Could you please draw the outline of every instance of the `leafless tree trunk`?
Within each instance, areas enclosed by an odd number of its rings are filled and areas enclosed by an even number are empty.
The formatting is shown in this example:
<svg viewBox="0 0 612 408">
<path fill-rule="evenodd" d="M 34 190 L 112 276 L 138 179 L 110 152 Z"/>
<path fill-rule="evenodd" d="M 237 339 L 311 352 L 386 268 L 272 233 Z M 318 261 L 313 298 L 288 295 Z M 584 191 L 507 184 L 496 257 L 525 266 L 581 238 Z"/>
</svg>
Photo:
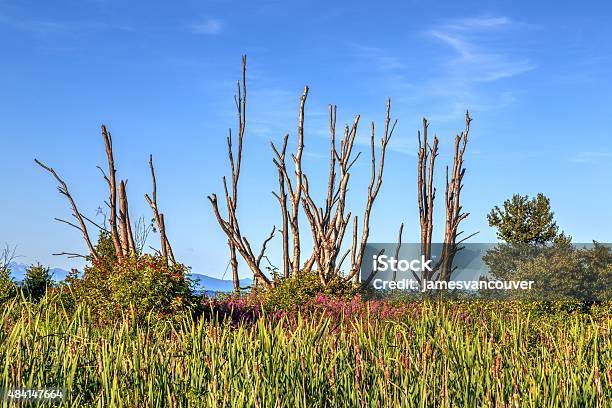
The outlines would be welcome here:
<svg viewBox="0 0 612 408">
<path fill-rule="evenodd" d="M 159 208 L 157 202 L 157 189 L 155 172 L 152 155 L 150 155 L 149 165 L 152 179 L 152 192 L 151 197 L 147 194 L 145 194 L 145 199 L 153 211 L 154 219 L 159 231 L 162 257 L 173 264 L 176 263 L 170 243 L 170 242 L 167 236 L 165 224 L 164 214 L 159 212 Z"/>
<path fill-rule="evenodd" d="M 390 116 L 391 102 L 389 98 L 387 104 L 385 124 L 383 137 L 381 139 L 380 155 L 377 173 L 376 168 L 375 143 L 375 126 L 373 121 L 371 127 L 371 161 L 372 171 L 370 184 L 368 190 L 368 194 L 362 230 L 361 243 L 357 250 L 355 244 L 357 239 L 353 239 L 352 260 L 352 268 L 348 278 L 352 278 L 354 283 L 358 283 L 358 273 L 361 266 L 363 255 L 369 236 L 369 230 L 370 216 L 373 205 L 382 184 L 386 150 L 396 125 L 397 121 L 396 119 L 391 127 L 390 124 Z M 357 234 L 357 218 L 355 218 L 355 225 L 353 235 L 355 238 Z"/>
<path fill-rule="evenodd" d="M 401 248 L 402 242 L 402 237 L 404 224 L 402 223 L 401 223 L 398 234 L 398 240 L 396 249 L 395 254 L 395 259 L 399 260 L 399 256 Z M 395 281 L 397 277 L 397 270 L 396 268 L 393 272 L 393 280 Z"/>
<path fill-rule="evenodd" d="M 301 164 L 302 155 L 304 147 L 304 110 L 305 104 L 308 94 L 309 88 L 306 86 L 300 99 L 298 130 L 298 138 L 297 151 L 293 158 L 295 165 L 295 177 L 296 183 L 295 190 L 291 192 L 291 201 L 292 205 L 291 222 L 293 237 L 293 259 L 292 263 L 293 273 L 296 274 L 300 271 L 300 245 L 299 222 L 298 218 L 302 191 L 303 179 L 303 174 Z"/>
<path fill-rule="evenodd" d="M 107 177 L 102 170 L 102 172 L 109 188 L 109 200 L 108 204 L 110 209 L 110 217 L 109 221 L 110 227 L 110 231 L 118 261 L 123 258 L 123 249 L 117 223 L 117 196 L 116 175 L 116 171 L 114 163 L 114 156 L 113 151 L 112 136 L 110 132 L 107 132 L 106 126 L 102 124 L 101 128 L 106 150 L 109 172 Z"/>
<path fill-rule="evenodd" d="M 302 202 L 302 195 L 305 177 L 302 170 L 302 157 L 304 146 L 304 115 L 305 105 L 308 95 L 309 88 L 306 86 L 300 99 L 298 126 L 298 135 L 296 153 L 291 155 L 294 162 L 295 186 L 292 182 L 286 166 L 285 159 L 288 135 L 285 135 L 282 149 L 279 151 L 273 142 L 271 144 L 275 154 L 273 161 L 277 167 L 279 178 L 279 194 L 274 193 L 280 204 L 283 222 L 283 268 L 290 268 L 290 272 L 284 272 L 284 276 L 294 275 L 300 272 L 302 267 L 301 262 L 301 251 L 299 221 L 299 213 Z M 289 259 L 289 241 L 287 229 L 285 223 L 289 225 L 291 230 L 292 238 L 293 251 L 291 259 Z M 312 258 L 303 267 L 303 269 L 309 269 L 312 265 Z M 290 214 L 287 206 L 287 195 L 291 204 L 291 209 Z M 285 194 L 285 186 L 289 193 Z"/>
<path fill-rule="evenodd" d="M 128 205 L 126 192 L 125 181 L 121 180 L 119 184 L 118 196 L 119 202 L 119 230 L 120 232 L 122 251 L 126 256 L 136 251 L 132 251 L 133 245 L 133 237 L 130 224 L 129 225 Z"/>
<path fill-rule="evenodd" d="M 278 177 L 279 189 L 278 193 L 273 192 L 279 203 L 281 211 L 282 227 L 282 240 L 283 252 L 282 256 L 283 260 L 283 276 L 286 278 L 291 275 L 292 269 L 291 259 L 289 253 L 289 217 L 287 203 L 287 195 L 285 187 L 285 179 L 286 169 L 285 160 L 287 144 L 289 135 L 285 134 L 281 151 L 279 152 L 272 141 L 271 145 L 276 157 L 273 161 L 276 165 L 278 170 Z"/>
<path fill-rule="evenodd" d="M 433 226 L 433 213 L 436 190 L 433 186 L 435 161 L 438 154 L 438 137 L 434 136 L 433 147 L 428 144 L 428 121 L 423 117 L 423 135 L 419 130 L 418 135 L 419 148 L 418 153 L 418 180 L 417 184 L 421 239 L 421 254 L 427 259 L 431 259 L 431 250 Z M 429 280 L 433 272 L 423 271 L 421 279 Z"/>
<path fill-rule="evenodd" d="M 457 242 L 457 237 L 464 231 L 458 232 L 460 222 L 469 216 L 469 213 L 463 213 L 460 203 L 460 194 L 463 187 L 463 178 L 466 170 L 463 164 L 463 156 L 467 145 L 470 128 L 471 119 L 468 112 L 466 112 L 465 121 L 465 130 L 455 136 L 454 157 L 452 171 L 449 181 L 449 169 L 447 165 L 446 170 L 446 179 L 445 202 L 446 209 L 445 238 L 443 250 L 440 259 L 440 272 L 439 279 L 449 281 L 453 270 L 453 261 L 457 252 L 463 248 L 459 245 L 475 234 L 473 234 Z"/>
<path fill-rule="evenodd" d="M 215 193 L 208 197 L 219 225 L 228 238 L 228 243 L 230 251 L 234 288 L 236 292 L 240 291 L 236 251 L 240 254 L 254 274 L 255 280 L 265 286 L 271 286 L 271 281 L 262 271 L 261 264 L 267 245 L 274 235 L 275 228 L 273 228 L 271 234 L 264 242 L 259 255 L 255 255 L 247 238 L 242 235 L 236 213 L 237 207 L 237 190 L 241 167 L 243 140 L 246 122 L 246 56 L 242 57 L 242 83 L 238 81 L 238 94 L 235 100 L 238 114 L 238 145 L 235 159 L 232 143 L 231 129 L 227 138 L 228 150 L 228 156 L 230 164 L 232 181 L 231 192 L 228 188 L 226 177 L 223 178 L 223 183 L 227 207 L 227 220 L 222 217 L 219 210 L 217 197 Z"/>
<path fill-rule="evenodd" d="M 237 160 L 234 162 L 231 128 L 227 140 L 229 161 L 230 159 L 232 182 L 232 192 L 231 199 L 226 200 L 228 214 L 235 214 L 237 210 L 237 203 L 238 183 L 240 175 L 244 132 L 246 124 L 246 98 L 247 94 L 246 83 L 246 57 L 243 55 L 242 64 L 242 82 L 237 82 L 237 93 L 236 106 L 238 118 L 238 139 Z M 238 293 L 240 288 L 236 247 L 232 240 L 228 239 L 228 244 L 230 252 L 230 261 L 232 269 L 232 278 L 235 292 Z M 230 216 L 229 221 L 233 230 L 236 226 L 234 225 L 235 218 Z"/>
</svg>

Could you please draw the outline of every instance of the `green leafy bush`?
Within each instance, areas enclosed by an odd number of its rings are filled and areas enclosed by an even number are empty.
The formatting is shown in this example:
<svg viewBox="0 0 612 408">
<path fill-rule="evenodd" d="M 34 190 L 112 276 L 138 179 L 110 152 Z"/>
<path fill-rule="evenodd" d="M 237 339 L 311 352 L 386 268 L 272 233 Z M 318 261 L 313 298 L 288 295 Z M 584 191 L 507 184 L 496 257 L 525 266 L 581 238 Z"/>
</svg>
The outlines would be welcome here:
<svg viewBox="0 0 612 408">
<path fill-rule="evenodd" d="M 186 275 L 188 268 L 181 264 L 168 264 L 167 260 L 160 255 L 133 255 L 118 261 L 111 236 L 108 232 L 101 231 L 96 245 L 97 259 L 90 259 L 90 264 L 86 266 L 81 277 L 75 270 L 71 272 L 62 286 L 57 289 L 61 296 L 64 306 L 69 309 L 83 303 L 93 312 L 95 318 L 105 321 L 112 321 L 122 312 L 129 312 L 141 321 L 148 313 L 154 313 L 160 316 L 168 316 L 191 307 L 193 302 L 190 281 Z"/>
<path fill-rule="evenodd" d="M 191 305 L 191 284 L 186 275 L 187 269 L 183 264 L 167 265 L 166 260 L 162 256 L 145 254 L 141 256 L 132 256 L 111 264 L 103 260 L 93 261 L 91 265 L 86 267 L 82 277 L 71 276 L 68 281 L 73 295 L 77 303 L 82 302 L 90 306 L 97 316 L 105 320 L 112 320 L 118 311 L 130 311 L 140 320 L 150 313 L 156 313 L 162 316 L 185 310 Z"/>
<path fill-rule="evenodd" d="M 182 264 L 166 265 L 166 260 L 159 256 L 144 255 L 144 256 L 128 258 L 126 261 L 117 263 L 108 281 L 113 302 L 117 305 L 130 305 L 136 308 L 139 314 L 151 311 L 157 311 L 163 313 L 171 313 L 185 308 L 191 294 L 189 282 L 185 274 L 187 270 Z"/>
<path fill-rule="evenodd" d="M 280 278 L 274 287 L 261 294 L 263 304 L 266 309 L 271 310 L 289 310 L 300 306 L 315 298 L 319 294 L 329 295 L 340 298 L 345 297 L 349 298 L 353 296 L 357 293 L 358 289 L 349 282 L 345 282 L 339 277 L 323 285 L 317 272 L 301 272 L 286 278 Z"/>
</svg>

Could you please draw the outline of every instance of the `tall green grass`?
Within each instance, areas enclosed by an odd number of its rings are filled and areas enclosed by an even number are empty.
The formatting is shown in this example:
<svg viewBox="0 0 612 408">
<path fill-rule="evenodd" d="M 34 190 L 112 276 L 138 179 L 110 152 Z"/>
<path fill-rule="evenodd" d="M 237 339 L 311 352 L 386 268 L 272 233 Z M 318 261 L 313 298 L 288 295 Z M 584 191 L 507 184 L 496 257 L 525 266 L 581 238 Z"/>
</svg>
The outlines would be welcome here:
<svg viewBox="0 0 612 408">
<path fill-rule="evenodd" d="M 234 407 L 454 407 L 573 407 L 610 406 L 612 372 L 611 317 L 595 320 L 582 314 L 552 321 L 521 314 L 510 315 L 487 311 L 486 318 L 466 321 L 448 313 L 443 305 L 423 309 L 419 317 L 403 321 L 314 318 L 277 321 L 263 317 L 254 324 L 233 327 L 208 321 L 195 321 L 189 316 L 171 321 L 150 320 L 142 324 L 133 323 L 129 316 L 120 317 L 114 326 L 97 327 L 84 307 L 68 314 L 56 301 L 37 306 L 14 303 L 1 309 L 0 352 L 0 388 L 58 386 L 69 389 L 63 406 L 172 407 L 195 406 Z"/>
</svg>

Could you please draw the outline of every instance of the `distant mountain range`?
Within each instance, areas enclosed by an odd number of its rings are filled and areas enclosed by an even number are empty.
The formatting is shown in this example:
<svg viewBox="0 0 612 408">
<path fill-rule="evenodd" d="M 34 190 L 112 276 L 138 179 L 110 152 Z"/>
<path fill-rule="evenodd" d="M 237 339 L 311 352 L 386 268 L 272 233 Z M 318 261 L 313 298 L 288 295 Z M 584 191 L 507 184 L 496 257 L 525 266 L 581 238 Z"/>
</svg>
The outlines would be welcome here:
<svg viewBox="0 0 612 408">
<path fill-rule="evenodd" d="M 218 292 L 229 292 L 233 291 L 233 282 L 230 280 L 226 280 L 212 277 L 202 274 L 190 273 L 189 276 L 194 283 L 194 289 L 198 292 L 205 292 L 209 293 Z M 11 262 L 9 265 L 13 279 L 18 282 L 22 282 L 25 277 L 28 265 L 21 263 Z M 69 272 L 60 268 L 51 268 L 52 279 L 57 282 L 64 280 Z M 253 282 L 252 279 L 242 279 L 240 282 L 241 287 L 251 286 Z"/>
</svg>

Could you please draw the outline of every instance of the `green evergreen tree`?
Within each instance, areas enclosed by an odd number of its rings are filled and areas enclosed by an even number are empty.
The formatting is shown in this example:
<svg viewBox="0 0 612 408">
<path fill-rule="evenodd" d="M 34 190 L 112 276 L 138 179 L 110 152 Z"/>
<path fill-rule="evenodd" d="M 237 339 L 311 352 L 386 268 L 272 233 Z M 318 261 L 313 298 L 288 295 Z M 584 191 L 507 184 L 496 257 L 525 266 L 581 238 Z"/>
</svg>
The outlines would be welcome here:
<svg viewBox="0 0 612 408">
<path fill-rule="evenodd" d="M 33 301 L 38 301 L 46 294 L 47 288 L 53 287 L 54 283 L 49 268 L 43 266 L 39 263 L 29 266 L 26 271 L 26 275 L 23 284 L 22 289 L 25 295 Z"/>
<path fill-rule="evenodd" d="M 101 230 L 99 234 L 97 244 L 96 242 L 95 248 L 100 260 L 104 262 L 108 265 L 113 265 L 117 262 L 117 258 L 113 241 L 111 235 L 108 231 Z"/>
<path fill-rule="evenodd" d="M 512 199 L 504 201 L 503 210 L 496 206 L 488 216 L 489 225 L 497 228 L 497 234 L 504 242 L 489 250 L 483 259 L 489 268 L 491 277 L 503 280 L 532 280 L 536 283 L 533 290 L 514 293 L 520 298 L 543 300 L 570 299 L 588 301 L 609 299 L 612 274 L 612 253 L 608 247 L 595 243 L 592 248 L 579 248 L 573 245 L 570 237 L 559 231 L 548 198 L 541 193 L 531 200 L 528 196 L 513 195 Z M 504 297 L 510 293 L 500 293 L 496 296 Z"/>
<path fill-rule="evenodd" d="M 531 199 L 527 196 L 523 196 L 516 194 L 509 200 L 504 201 L 502 210 L 497 206 L 488 214 L 487 218 L 490 226 L 497 228 L 497 234 L 498 238 L 510 244 L 544 244 L 549 243 L 556 239 L 559 235 L 558 227 L 554 219 L 554 214 L 551 210 L 550 201 L 544 194 L 540 193 L 535 197 Z"/>
</svg>

